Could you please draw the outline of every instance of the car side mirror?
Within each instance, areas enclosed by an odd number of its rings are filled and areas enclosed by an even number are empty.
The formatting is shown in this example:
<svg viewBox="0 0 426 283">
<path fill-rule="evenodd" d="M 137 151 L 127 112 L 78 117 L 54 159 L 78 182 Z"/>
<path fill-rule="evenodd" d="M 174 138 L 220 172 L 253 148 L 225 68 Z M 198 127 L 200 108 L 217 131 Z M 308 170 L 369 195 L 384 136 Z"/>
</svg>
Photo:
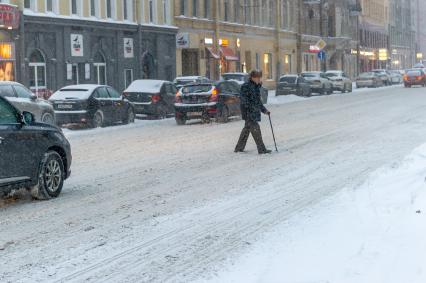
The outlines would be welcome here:
<svg viewBox="0 0 426 283">
<path fill-rule="evenodd" d="M 35 118 L 33 114 L 29 112 L 25 111 L 23 112 L 22 113 L 22 123 L 26 124 L 27 125 L 32 124 L 35 120 Z"/>
<path fill-rule="evenodd" d="M 37 96 L 35 95 L 31 95 L 30 98 L 30 100 L 34 101 L 37 100 Z"/>
</svg>

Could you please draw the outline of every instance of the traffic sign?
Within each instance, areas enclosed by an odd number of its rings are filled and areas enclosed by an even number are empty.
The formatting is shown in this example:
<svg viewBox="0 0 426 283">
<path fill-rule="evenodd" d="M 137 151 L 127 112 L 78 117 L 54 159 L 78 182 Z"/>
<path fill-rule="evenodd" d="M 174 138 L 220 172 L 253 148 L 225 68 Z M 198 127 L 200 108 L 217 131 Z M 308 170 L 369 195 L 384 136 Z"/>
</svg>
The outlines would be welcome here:
<svg viewBox="0 0 426 283">
<path fill-rule="evenodd" d="M 322 50 L 327 46 L 327 43 L 322 39 L 320 39 L 316 44 L 317 47 Z"/>
<path fill-rule="evenodd" d="M 317 54 L 318 59 L 321 59 L 319 60 L 324 61 L 326 57 L 326 52 L 322 50 Z"/>
</svg>

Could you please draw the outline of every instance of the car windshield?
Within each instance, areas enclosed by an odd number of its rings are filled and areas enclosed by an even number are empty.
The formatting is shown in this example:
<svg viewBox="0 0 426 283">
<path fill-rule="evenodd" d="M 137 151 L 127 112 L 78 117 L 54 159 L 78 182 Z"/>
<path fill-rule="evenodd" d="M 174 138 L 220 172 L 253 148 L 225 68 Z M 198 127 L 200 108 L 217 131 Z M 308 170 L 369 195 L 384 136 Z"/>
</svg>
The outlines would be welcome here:
<svg viewBox="0 0 426 283">
<path fill-rule="evenodd" d="M 320 74 L 318 73 L 302 73 L 302 76 L 305 78 L 315 78 L 320 77 Z"/>
<path fill-rule="evenodd" d="M 246 81 L 247 77 L 247 76 L 240 74 L 226 74 L 222 75 L 222 77 L 224 80 L 233 80 L 242 82 Z"/>
<path fill-rule="evenodd" d="M 335 73 L 331 72 L 329 72 L 325 74 L 327 77 L 337 77 L 341 76 L 341 73 L 333 72 Z"/>
<path fill-rule="evenodd" d="M 293 76 L 289 76 L 287 77 L 282 77 L 280 78 L 280 82 L 285 83 L 295 83 L 297 79 L 298 78 Z"/>
<path fill-rule="evenodd" d="M 207 93 L 211 91 L 213 87 L 212 85 L 189 85 L 191 86 L 186 86 L 182 88 L 182 93 L 185 94 L 203 93 Z"/>
<path fill-rule="evenodd" d="M 368 72 L 360 74 L 360 77 L 363 78 L 374 77 L 375 75 L 375 73 L 373 72 Z"/>
</svg>

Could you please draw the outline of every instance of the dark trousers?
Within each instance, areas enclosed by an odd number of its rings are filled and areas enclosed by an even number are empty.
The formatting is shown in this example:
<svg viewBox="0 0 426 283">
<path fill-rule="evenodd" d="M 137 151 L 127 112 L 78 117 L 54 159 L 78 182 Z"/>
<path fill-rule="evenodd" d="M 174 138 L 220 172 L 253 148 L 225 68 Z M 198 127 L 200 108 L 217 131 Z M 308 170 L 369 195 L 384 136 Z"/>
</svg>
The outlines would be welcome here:
<svg viewBox="0 0 426 283">
<path fill-rule="evenodd" d="M 260 127 L 258 123 L 254 121 L 251 121 L 247 120 L 244 127 L 242 131 L 237 145 L 235 149 L 235 151 L 242 151 L 245 149 L 247 141 L 249 137 L 250 133 L 251 133 L 254 139 L 257 146 L 258 152 L 260 153 L 265 152 L 266 148 L 263 141 Z"/>
</svg>

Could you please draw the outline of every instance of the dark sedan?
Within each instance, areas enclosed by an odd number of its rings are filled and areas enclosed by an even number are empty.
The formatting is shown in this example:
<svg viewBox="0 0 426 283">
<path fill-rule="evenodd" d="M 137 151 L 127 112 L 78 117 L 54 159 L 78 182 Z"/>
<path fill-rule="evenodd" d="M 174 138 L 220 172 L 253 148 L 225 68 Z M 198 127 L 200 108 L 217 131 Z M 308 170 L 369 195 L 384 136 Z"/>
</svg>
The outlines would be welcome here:
<svg viewBox="0 0 426 283">
<path fill-rule="evenodd" d="M 421 69 L 414 69 L 410 70 L 407 70 L 406 73 L 403 78 L 404 82 L 404 86 L 409 88 L 416 85 L 426 87 L 426 76 L 425 72 Z"/>
<path fill-rule="evenodd" d="M 134 104 L 136 114 L 144 115 L 159 118 L 164 118 L 170 115 L 174 114 L 174 101 L 177 90 L 174 84 L 168 81 L 156 80 L 135 80 L 123 93 L 123 95 Z"/>
<path fill-rule="evenodd" d="M 310 88 L 310 83 L 305 80 L 302 76 L 294 75 L 285 75 L 281 77 L 277 85 L 276 90 L 276 96 L 293 94 L 295 95 L 308 97 L 312 95 L 311 86 Z"/>
<path fill-rule="evenodd" d="M 26 188 L 30 189 L 34 197 L 40 199 L 48 199 L 57 197 L 61 192 L 64 182 L 70 175 L 70 168 L 72 159 L 70 145 L 60 129 L 55 126 L 47 124 L 35 122 L 35 116 L 29 112 L 20 112 L 5 99 L 0 96 L 0 194 L 7 194 L 11 189 Z"/>
<path fill-rule="evenodd" d="M 185 86 L 176 94 L 175 113 L 176 121 L 178 125 L 184 125 L 187 120 L 196 119 L 200 119 L 205 122 L 207 122 L 214 118 L 219 122 L 226 123 L 231 116 L 238 116 L 241 114 L 240 105 L 240 87 L 236 82 L 228 81 L 221 81 L 221 82 L 201 84 L 194 84 Z"/>
<path fill-rule="evenodd" d="M 133 123 L 135 119 L 135 113 L 134 106 L 127 99 L 123 97 L 115 90 L 109 86 L 95 85 L 71 85 L 63 88 L 54 93 L 49 99 L 53 105 L 55 111 L 56 121 L 58 125 L 71 124 L 86 124 L 93 128 L 102 127 L 116 123 L 121 122 L 125 124 Z"/>
</svg>

